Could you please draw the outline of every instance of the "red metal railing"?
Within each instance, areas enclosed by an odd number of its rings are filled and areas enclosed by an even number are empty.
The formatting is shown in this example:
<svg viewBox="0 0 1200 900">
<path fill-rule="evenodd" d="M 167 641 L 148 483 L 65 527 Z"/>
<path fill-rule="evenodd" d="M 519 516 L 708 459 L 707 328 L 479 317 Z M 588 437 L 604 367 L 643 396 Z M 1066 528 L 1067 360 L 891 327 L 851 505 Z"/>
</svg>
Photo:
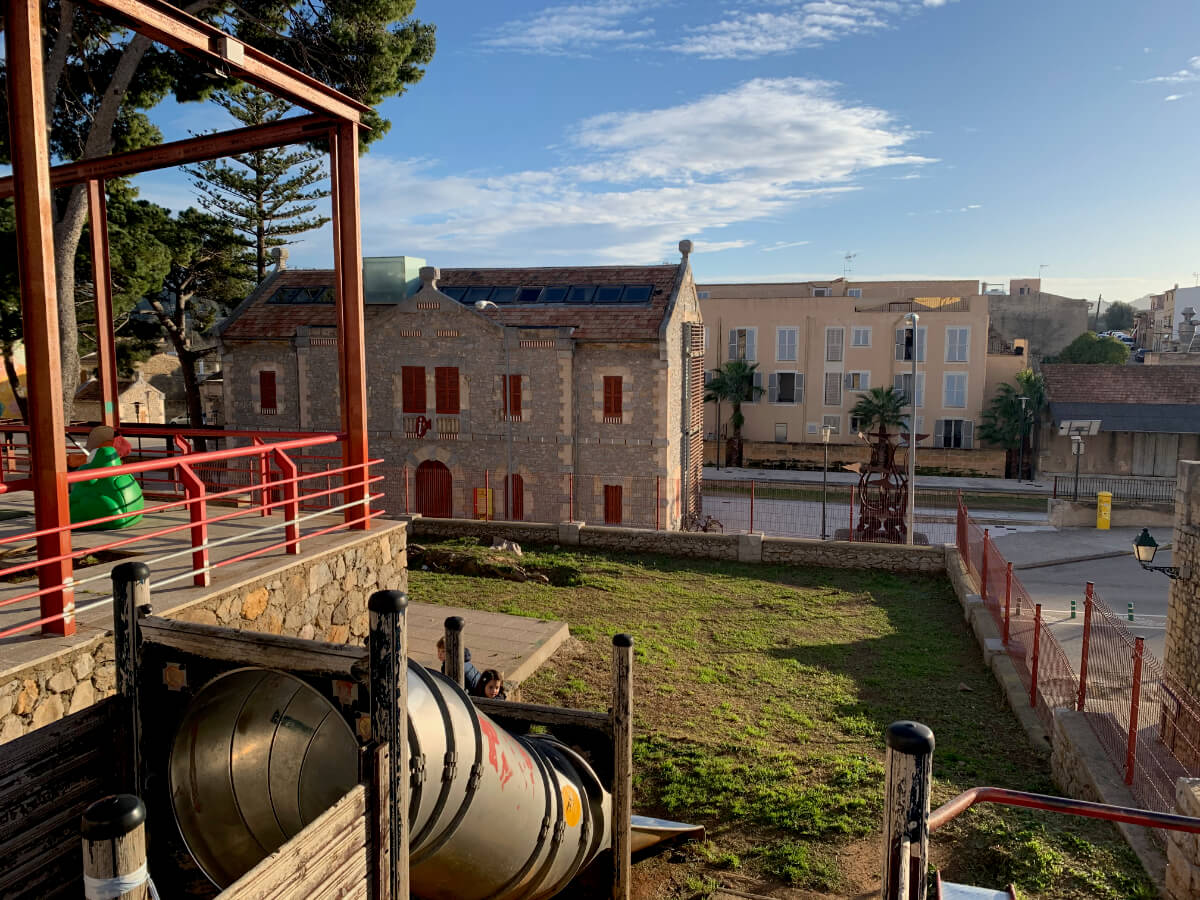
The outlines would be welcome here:
<svg viewBox="0 0 1200 900">
<path fill-rule="evenodd" d="M 1150 809 L 1165 812 L 1173 808 L 1176 778 L 1183 776 L 1200 777 L 1200 702 L 1166 672 L 1161 660 L 1145 651 L 1142 638 L 1133 636 L 1122 619 L 1101 598 L 1090 581 L 1085 585 L 1079 675 L 1075 674 L 1063 648 L 1042 618 L 1040 605 L 1036 604 L 987 535 L 970 517 L 960 499 L 956 532 L 959 552 L 971 575 L 978 580 L 984 603 L 1002 631 L 1004 645 L 1040 718 L 1049 728 L 1054 708 L 1072 708 L 1085 713 L 1115 769 L 1120 773 L 1138 801 Z"/>
<path fill-rule="evenodd" d="M 225 432 L 222 436 L 252 441 L 242 446 L 203 452 L 186 452 L 191 445 L 172 436 L 163 453 L 101 470 L 75 470 L 66 476 L 69 484 L 125 475 L 143 478 L 148 474 L 169 488 L 147 496 L 165 501 L 148 505 L 140 512 L 144 517 L 186 510 L 187 520 L 146 531 L 140 525 L 101 544 L 75 548 L 63 555 L 39 558 L 0 569 L 0 580 L 9 581 L 34 573 L 42 567 L 69 561 L 72 565 L 83 557 L 115 552 L 170 535 L 187 536 L 180 548 L 146 560 L 159 563 L 180 557 L 190 557 L 191 565 L 182 573 L 155 581 L 156 586 L 190 578 L 195 585 L 209 585 L 213 570 L 280 549 L 289 554 L 299 553 L 302 541 L 343 528 L 361 527 L 382 513 L 372 510 L 370 504 L 383 494 L 370 494 L 366 486 L 383 480 L 369 471 L 378 460 L 347 466 L 330 464 L 342 458 L 318 453 L 308 457 L 304 454 L 339 443 L 341 435 L 306 435 L 270 443 L 246 433 Z M 55 624 L 58 633 L 71 633 L 76 614 L 111 601 L 109 597 L 76 607 L 73 592 L 87 583 L 108 580 L 106 574 L 70 578 L 66 582 L 0 598 L 0 611 L 37 598 L 41 610 L 38 618 L 0 628 L 0 639 Z M 0 548 L 50 534 L 67 533 L 128 518 L 127 512 L 51 528 L 0 537 Z M 283 538 L 243 553 L 214 560 L 209 551 L 282 528 Z M 265 524 L 223 538 L 211 539 L 209 529 L 211 525 L 258 516 L 271 517 Z M 0 485 L 7 493 L 24 487 L 19 481 Z M 334 525 L 321 519 L 334 512 L 344 512 Z M 357 488 L 366 493 L 365 499 L 346 499 Z M 223 476 L 237 472 L 233 485 Z M 232 510 L 213 515 L 210 508 Z M 305 533 L 302 526 L 311 521 L 314 526 Z"/>
</svg>

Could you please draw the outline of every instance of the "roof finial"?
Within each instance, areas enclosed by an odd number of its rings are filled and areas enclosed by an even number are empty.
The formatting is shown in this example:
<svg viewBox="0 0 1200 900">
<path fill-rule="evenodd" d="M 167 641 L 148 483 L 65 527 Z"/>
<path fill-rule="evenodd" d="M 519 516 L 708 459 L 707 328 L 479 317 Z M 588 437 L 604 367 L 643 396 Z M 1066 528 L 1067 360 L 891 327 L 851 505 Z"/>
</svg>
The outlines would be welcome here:
<svg viewBox="0 0 1200 900">
<path fill-rule="evenodd" d="M 440 271 L 438 267 L 432 266 L 422 266 L 419 271 L 419 276 L 422 283 L 422 290 L 427 287 L 432 290 L 438 290 L 437 282 L 440 277 Z"/>
<path fill-rule="evenodd" d="M 692 241 L 688 239 L 684 239 L 679 242 L 678 246 L 682 256 L 681 263 L 686 263 L 690 254 L 692 253 L 694 246 Z"/>
</svg>

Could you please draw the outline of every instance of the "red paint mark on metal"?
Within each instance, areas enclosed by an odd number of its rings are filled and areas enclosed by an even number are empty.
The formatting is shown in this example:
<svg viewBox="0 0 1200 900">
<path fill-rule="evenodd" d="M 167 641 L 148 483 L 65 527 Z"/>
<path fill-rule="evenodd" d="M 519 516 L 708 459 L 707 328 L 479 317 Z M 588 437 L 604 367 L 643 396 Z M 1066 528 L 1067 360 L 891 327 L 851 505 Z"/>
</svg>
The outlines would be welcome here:
<svg viewBox="0 0 1200 900">
<path fill-rule="evenodd" d="M 500 772 L 497 750 L 497 746 L 499 738 L 494 725 L 490 722 L 481 718 L 480 723 L 481 732 L 487 740 L 488 744 L 488 762 L 495 771 Z"/>
<path fill-rule="evenodd" d="M 512 778 L 514 774 L 509 764 L 507 754 L 501 753 L 501 767 L 499 771 L 502 790 Z"/>
</svg>

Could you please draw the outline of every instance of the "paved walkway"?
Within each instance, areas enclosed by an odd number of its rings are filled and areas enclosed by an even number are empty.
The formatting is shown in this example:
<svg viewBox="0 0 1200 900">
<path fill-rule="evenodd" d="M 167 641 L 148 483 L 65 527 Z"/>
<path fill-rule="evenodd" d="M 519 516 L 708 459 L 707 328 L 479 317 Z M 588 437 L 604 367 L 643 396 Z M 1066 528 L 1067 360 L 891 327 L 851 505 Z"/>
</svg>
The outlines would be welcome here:
<svg viewBox="0 0 1200 900">
<path fill-rule="evenodd" d="M 997 550 L 1014 565 L 1014 572 L 1035 602 L 1043 603 L 1043 614 L 1075 667 L 1079 665 L 1085 586 L 1089 580 L 1095 583 L 1095 592 L 1118 615 L 1129 632 L 1145 638 L 1147 650 L 1162 659 L 1168 594 L 1170 581 L 1164 574 L 1142 570 L 1132 555 L 1132 542 L 1141 529 L 1119 528 L 1104 531 L 1086 527 L 1014 532 L 1000 535 L 991 529 Z M 1161 545 L 1154 564 L 1169 565 L 1172 532 L 1163 530 L 1154 535 Z M 1134 604 L 1134 622 L 1127 620 L 1128 603 Z M 1070 619 L 1070 600 L 1076 600 L 1076 618 Z"/>
</svg>

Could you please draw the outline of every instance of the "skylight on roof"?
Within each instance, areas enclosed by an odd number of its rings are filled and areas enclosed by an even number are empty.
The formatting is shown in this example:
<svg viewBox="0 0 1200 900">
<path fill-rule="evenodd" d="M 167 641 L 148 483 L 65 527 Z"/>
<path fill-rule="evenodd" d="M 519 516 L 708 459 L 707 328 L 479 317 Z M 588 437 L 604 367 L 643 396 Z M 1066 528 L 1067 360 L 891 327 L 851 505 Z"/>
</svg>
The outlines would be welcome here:
<svg viewBox="0 0 1200 900">
<path fill-rule="evenodd" d="M 547 303 L 563 302 L 567 295 L 568 287 L 564 286 L 546 287 L 540 298 L 540 302 Z"/>
<path fill-rule="evenodd" d="M 332 286 L 323 286 L 293 287 L 283 287 L 278 290 L 268 299 L 267 303 L 288 305 L 297 304 L 332 304 L 336 301 Z"/>
<path fill-rule="evenodd" d="M 439 287 L 439 290 L 444 294 L 454 300 L 462 301 L 467 289 L 466 287 Z"/>
<path fill-rule="evenodd" d="M 594 302 L 599 303 L 615 303 L 620 301 L 623 290 L 623 285 L 603 285 L 597 288 L 594 298 Z"/>
<path fill-rule="evenodd" d="M 581 303 L 591 303 L 596 290 L 595 285 L 575 285 L 570 288 L 566 302 L 574 304 Z"/>
<path fill-rule="evenodd" d="M 543 289 L 540 285 L 535 287 L 521 287 L 518 292 L 516 298 L 516 302 L 521 303 L 536 303 Z"/>
<path fill-rule="evenodd" d="M 493 291 L 493 286 L 474 286 L 467 289 L 463 302 L 471 304 L 488 299 Z"/>
<path fill-rule="evenodd" d="M 648 301 L 651 297 L 653 292 L 653 285 L 626 285 L 621 301 L 627 303 Z"/>
<path fill-rule="evenodd" d="M 498 304 L 505 304 L 514 302 L 517 292 L 517 288 L 513 287 L 496 287 L 490 297 L 491 301 Z"/>
</svg>

